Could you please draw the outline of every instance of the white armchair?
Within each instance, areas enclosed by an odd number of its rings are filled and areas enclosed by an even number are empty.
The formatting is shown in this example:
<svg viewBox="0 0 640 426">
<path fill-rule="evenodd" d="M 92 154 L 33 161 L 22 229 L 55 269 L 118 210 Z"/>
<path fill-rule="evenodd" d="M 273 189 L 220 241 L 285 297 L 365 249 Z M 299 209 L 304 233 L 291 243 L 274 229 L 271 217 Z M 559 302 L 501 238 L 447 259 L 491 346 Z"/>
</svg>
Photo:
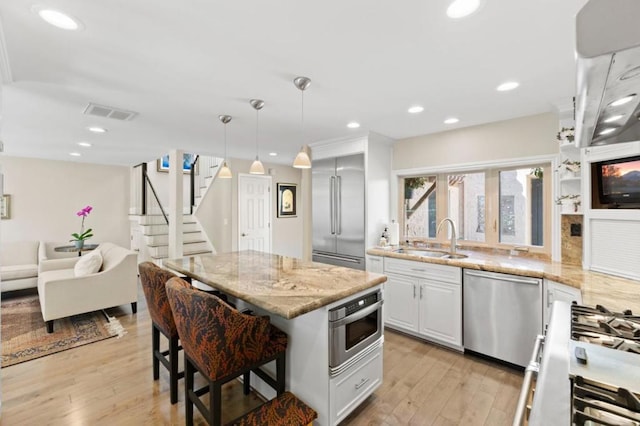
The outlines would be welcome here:
<svg viewBox="0 0 640 426">
<path fill-rule="evenodd" d="M 101 243 L 95 250 L 100 252 L 103 260 L 102 266 L 98 272 L 83 276 L 75 276 L 74 268 L 80 257 L 60 259 L 51 259 L 40 262 L 40 270 L 38 278 L 38 291 L 43 319 L 47 322 L 47 329 L 49 333 L 53 332 L 53 320 L 78 314 L 130 303 L 134 314 L 137 310 L 137 253 L 110 243 Z"/>
</svg>

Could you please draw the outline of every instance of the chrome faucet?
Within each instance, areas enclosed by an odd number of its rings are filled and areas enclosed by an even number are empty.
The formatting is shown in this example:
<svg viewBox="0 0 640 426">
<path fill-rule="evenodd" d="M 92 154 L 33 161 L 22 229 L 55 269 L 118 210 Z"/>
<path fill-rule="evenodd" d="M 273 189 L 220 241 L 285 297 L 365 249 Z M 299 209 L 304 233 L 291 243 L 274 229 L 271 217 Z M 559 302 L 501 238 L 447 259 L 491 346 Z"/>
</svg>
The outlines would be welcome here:
<svg viewBox="0 0 640 426">
<path fill-rule="evenodd" d="M 451 240 L 450 245 L 451 243 L 450 251 L 451 255 L 456 253 L 456 228 L 454 223 L 452 219 L 448 218 L 444 218 L 439 224 L 437 228 L 437 234 L 439 233 L 441 228 L 445 222 L 446 222 L 450 223 L 451 227 Z"/>
</svg>

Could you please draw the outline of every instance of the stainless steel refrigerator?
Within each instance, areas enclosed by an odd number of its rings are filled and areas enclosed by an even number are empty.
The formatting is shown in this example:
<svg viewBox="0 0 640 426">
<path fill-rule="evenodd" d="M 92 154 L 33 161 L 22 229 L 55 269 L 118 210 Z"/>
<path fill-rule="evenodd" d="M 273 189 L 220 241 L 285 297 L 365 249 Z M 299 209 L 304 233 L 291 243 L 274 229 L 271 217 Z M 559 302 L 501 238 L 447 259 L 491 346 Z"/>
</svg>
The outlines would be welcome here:
<svg viewBox="0 0 640 426">
<path fill-rule="evenodd" d="M 313 161 L 312 176 L 312 209 L 313 231 L 313 261 L 365 270 L 365 185 L 364 154 L 357 154 L 343 157 L 331 158 Z"/>
</svg>

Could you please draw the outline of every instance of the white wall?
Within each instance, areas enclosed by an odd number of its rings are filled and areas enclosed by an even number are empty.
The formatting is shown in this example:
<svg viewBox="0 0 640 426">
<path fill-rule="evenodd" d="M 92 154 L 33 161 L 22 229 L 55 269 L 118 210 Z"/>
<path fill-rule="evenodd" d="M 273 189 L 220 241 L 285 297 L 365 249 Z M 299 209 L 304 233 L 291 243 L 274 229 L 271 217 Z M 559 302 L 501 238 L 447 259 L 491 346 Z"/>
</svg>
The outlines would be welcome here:
<svg viewBox="0 0 640 426">
<path fill-rule="evenodd" d="M 390 184 L 391 156 L 393 140 L 384 136 L 371 132 L 368 137 L 366 153 L 366 187 L 365 194 L 367 210 L 366 213 L 366 221 L 367 225 L 365 247 L 370 247 L 378 245 L 379 239 L 385 227 L 391 223 L 390 216 Z M 397 222 L 397 218 L 393 218 Z"/>
<path fill-rule="evenodd" d="M 558 153 L 558 142 L 556 136 L 558 129 L 558 115 L 550 113 L 546 113 L 437 133 L 399 140 L 394 144 L 393 155 L 393 169 L 397 170 L 423 167 L 444 166 L 526 157 Z"/>
<path fill-rule="evenodd" d="M 93 210 L 85 221 L 85 228 L 90 227 L 94 229 L 94 237 L 88 241 L 94 243 L 108 241 L 126 247 L 130 247 L 129 223 L 128 218 L 130 169 L 123 166 L 108 166 L 75 162 L 45 160 L 28 158 L 1 156 L 0 165 L 4 174 L 4 192 L 11 195 L 10 219 L 1 221 L 2 231 L 2 241 L 42 240 L 56 242 L 70 240 L 72 233 L 80 231 L 81 220 L 75 213 L 87 205 L 92 205 Z"/>
<path fill-rule="evenodd" d="M 169 205 L 169 175 L 168 171 L 158 171 L 157 166 L 157 160 L 155 160 L 147 163 L 147 173 L 151 182 L 153 185 L 162 206 L 166 210 Z M 189 207 L 190 201 L 190 173 L 183 173 L 183 206 L 185 210 Z M 155 201 L 149 201 L 149 206 L 155 206 Z M 148 196 L 153 197 L 153 195 L 149 192 Z"/>
<path fill-rule="evenodd" d="M 270 172 L 272 179 L 272 186 L 271 190 L 272 198 L 271 220 L 272 226 L 272 253 L 299 258 L 303 257 L 303 221 L 305 213 L 302 201 L 301 172 L 293 167 L 273 164 L 264 162 L 265 169 Z M 196 215 L 215 248 L 217 252 L 225 252 L 237 250 L 238 228 L 238 183 L 237 179 L 238 173 L 248 173 L 252 160 L 233 159 L 228 162 L 233 174 L 232 180 L 216 179 L 202 201 Z M 277 218 L 276 212 L 277 202 L 277 183 L 293 183 L 298 185 L 297 192 L 297 217 Z"/>
</svg>

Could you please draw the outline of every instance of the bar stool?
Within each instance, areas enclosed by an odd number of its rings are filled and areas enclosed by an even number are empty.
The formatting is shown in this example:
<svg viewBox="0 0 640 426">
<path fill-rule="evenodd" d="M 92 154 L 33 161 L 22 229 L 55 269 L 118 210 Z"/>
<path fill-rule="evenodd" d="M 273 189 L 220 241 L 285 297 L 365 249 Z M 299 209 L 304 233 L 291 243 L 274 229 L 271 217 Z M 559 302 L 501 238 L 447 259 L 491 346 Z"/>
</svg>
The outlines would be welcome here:
<svg viewBox="0 0 640 426">
<path fill-rule="evenodd" d="M 300 400 L 293 394 L 289 392 L 285 393 L 267 402 L 228 424 L 230 426 L 303 426 L 310 425 L 317 417 L 317 413 Z"/>
<path fill-rule="evenodd" d="M 285 367 L 287 340 L 287 335 L 270 324 L 268 316 L 253 316 L 240 313 L 215 296 L 193 289 L 185 282 L 178 278 L 172 278 L 166 284 L 166 290 L 180 340 L 184 349 L 185 369 L 185 417 L 187 426 L 193 425 L 193 406 L 195 405 L 211 426 L 221 426 L 221 388 L 223 384 L 242 375 L 245 379 L 244 389 L 246 395 L 249 390 L 249 373 L 252 371 L 282 395 L 285 390 Z M 194 374 L 197 369 L 209 383 L 200 389 L 194 390 Z M 276 360 L 276 380 L 260 368 L 262 365 Z M 209 408 L 199 398 L 209 392 Z"/>
<path fill-rule="evenodd" d="M 178 379 L 184 378 L 184 371 L 178 373 L 178 353 L 181 348 L 179 344 L 179 338 L 165 289 L 165 283 L 176 275 L 165 269 L 159 267 L 151 262 L 144 262 L 139 265 L 139 274 L 152 323 L 153 380 L 159 380 L 159 366 L 160 362 L 168 370 L 170 378 L 170 396 L 171 404 L 175 404 L 178 400 Z M 169 340 L 169 350 L 160 352 L 160 332 Z"/>
</svg>

